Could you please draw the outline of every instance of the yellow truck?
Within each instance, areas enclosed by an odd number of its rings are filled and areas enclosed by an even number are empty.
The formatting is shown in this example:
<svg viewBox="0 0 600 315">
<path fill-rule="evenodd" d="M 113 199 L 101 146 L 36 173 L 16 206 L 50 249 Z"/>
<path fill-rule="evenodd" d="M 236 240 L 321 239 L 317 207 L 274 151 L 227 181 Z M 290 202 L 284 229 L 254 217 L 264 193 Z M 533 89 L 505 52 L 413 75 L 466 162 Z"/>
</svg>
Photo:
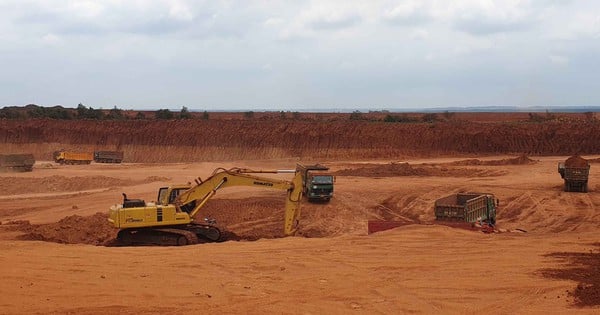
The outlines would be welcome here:
<svg viewBox="0 0 600 315">
<path fill-rule="evenodd" d="M 90 164 L 94 158 L 94 154 L 91 152 L 76 152 L 70 151 L 61 150 L 53 152 L 53 157 L 55 162 L 61 164 Z"/>
</svg>

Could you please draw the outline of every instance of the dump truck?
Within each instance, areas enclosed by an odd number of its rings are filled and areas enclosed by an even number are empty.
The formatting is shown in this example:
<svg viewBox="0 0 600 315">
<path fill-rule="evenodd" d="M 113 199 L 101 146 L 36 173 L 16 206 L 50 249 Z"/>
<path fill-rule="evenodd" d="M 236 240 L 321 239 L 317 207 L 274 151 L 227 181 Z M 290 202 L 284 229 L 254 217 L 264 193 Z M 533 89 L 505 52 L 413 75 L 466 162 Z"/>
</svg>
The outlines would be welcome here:
<svg viewBox="0 0 600 315">
<path fill-rule="evenodd" d="M 582 192 L 586 193 L 588 190 L 588 181 L 590 166 L 589 162 L 585 159 L 577 155 L 569 157 L 565 162 L 558 162 L 558 171 L 564 181 L 564 192 Z"/>
<path fill-rule="evenodd" d="M 0 154 L 0 172 L 28 172 L 32 171 L 33 165 L 35 164 L 35 160 L 33 154 Z"/>
<path fill-rule="evenodd" d="M 434 209 L 436 220 L 443 221 L 466 222 L 468 223 L 483 222 L 494 225 L 496 221 L 496 213 L 499 202 L 493 194 L 485 193 L 457 193 L 442 198 L 435 201 Z"/>
<path fill-rule="evenodd" d="M 320 164 L 310 165 L 297 164 L 296 171 L 300 173 L 302 178 L 303 193 L 309 201 L 321 201 L 328 202 L 333 196 L 335 177 L 331 174 L 326 172 L 329 168 Z"/>
<path fill-rule="evenodd" d="M 56 163 L 63 164 L 89 164 L 93 161 L 94 157 L 93 153 L 89 152 L 76 152 L 61 150 L 53 152 L 53 157 Z"/>
<path fill-rule="evenodd" d="M 123 159 L 124 153 L 121 151 L 95 151 L 94 154 L 94 161 L 98 163 L 121 163 Z"/>
</svg>

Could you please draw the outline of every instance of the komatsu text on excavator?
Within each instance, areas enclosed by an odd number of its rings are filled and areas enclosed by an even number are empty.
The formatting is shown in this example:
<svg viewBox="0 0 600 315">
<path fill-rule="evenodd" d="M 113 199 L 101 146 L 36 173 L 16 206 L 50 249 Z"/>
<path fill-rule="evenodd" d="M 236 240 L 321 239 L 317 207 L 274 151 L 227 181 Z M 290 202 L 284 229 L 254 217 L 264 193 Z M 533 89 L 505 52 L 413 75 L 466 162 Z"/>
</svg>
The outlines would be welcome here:
<svg viewBox="0 0 600 315">
<path fill-rule="evenodd" d="M 123 204 L 110 207 L 108 221 L 120 229 L 117 238 L 121 244 L 174 245 L 185 245 L 218 241 L 222 239 L 221 232 L 212 220 L 206 219 L 202 222 L 196 222 L 194 218 L 211 197 L 215 195 L 218 189 L 235 186 L 247 186 L 287 190 L 285 212 L 284 231 L 285 235 L 293 235 L 297 229 L 300 212 L 299 203 L 302 197 L 302 183 L 301 174 L 291 170 L 281 170 L 265 171 L 236 168 L 229 169 L 217 168 L 210 177 L 203 181 L 199 177 L 195 181 L 195 185 L 188 184 L 160 188 L 158 194 L 156 203 L 148 203 L 140 199 L 130 199 L 124 194 Z M 258 173 L 296 173 L 291 181 L 252 175 Z"/>
</svg>

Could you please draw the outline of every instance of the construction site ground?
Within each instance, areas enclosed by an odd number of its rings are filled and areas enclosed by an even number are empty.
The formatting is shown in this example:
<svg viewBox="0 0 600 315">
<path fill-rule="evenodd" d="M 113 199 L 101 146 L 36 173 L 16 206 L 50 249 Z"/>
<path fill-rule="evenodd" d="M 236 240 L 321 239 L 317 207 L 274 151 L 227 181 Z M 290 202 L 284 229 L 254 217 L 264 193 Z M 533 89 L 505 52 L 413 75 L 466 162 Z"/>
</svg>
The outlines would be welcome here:
<svg viewBox="0 0 600 315">
<path fill-rule="evenodd" d="M 296 159 L 184 163 L 136 163 L 60 166 L 49 161 L 37 161 L 31 173 L 0 173 L 0 274 L 0 314 L 199 314 L 206 313 L 229 314 L 484 314 L 597 314 L 600 310 L 600 172 L 594 171 L 600 164 L 591 164 L 589 193 L 566 193 L 556 165 L 568 156 L 506 156 L 448 157 L 402 160 L 321 160 L 336 176 L 334 198 L 328 203 L 315 204 L 303 202 L 299 231 L 295 237 L 283 237 L 284 191 L 239 187 L 219 191 L 198 216 L 215 218 L 220 226 L 235 235 L 238 240 L 179 247 L 109 247 L 117 232 L 106 220 L 108 207 L 122 202 L 122 194 L 154 202 L 158 188 L 173 183 L 192 182 L 196 175 L 206 179 L 216 167 L 245 167 L 255 169 L 295 169 Z M 433 202 L 454 192 L 492 192 L 499 200 L 497 233 L 486 234 L 479 231 L 434 224 Z M 402 227 L 367 235 L 368 220 L 391 220 L 407 222 Z M 287 173 L 276 177 L 289 178 Z"/>
</svg>

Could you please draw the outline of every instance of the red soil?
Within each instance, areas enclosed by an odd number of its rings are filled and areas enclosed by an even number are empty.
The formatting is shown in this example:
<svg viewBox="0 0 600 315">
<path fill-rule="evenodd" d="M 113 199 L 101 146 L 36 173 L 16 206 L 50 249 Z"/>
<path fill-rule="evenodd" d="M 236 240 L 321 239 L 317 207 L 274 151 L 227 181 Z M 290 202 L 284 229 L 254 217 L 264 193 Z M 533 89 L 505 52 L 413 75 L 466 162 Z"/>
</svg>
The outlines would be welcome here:
<svg viewBox="0 0 600 315">
<path fill-rule="evenodd" d="M 72 215 L 64 218 L 57 222 L 47 224 L 33 225 L 26 221 L 16 222 L 8 222 L 14 224 L 14 229 L 26 233 L 18 238 L 25 240 L 36 240 L 72 244 L 108 245 L 115 239 L 117 230 L 107 223 L 107 214 L 103 213 L 96 213 L 95 215 L 87 216 Z"/>
<path fill-rule="evenodd" d="M 49 160 L 58 143 L 66 149 L 93 150 L 104 149 L 125 151 L 125 162 L 176 162 L 233 159 L 257 159 L 267 156 L 271 158 L 295 157 L 310 158 L 397 158 L 401 156 L 428 156 L 444 154 L 500 154 L 513 153 L 543 155 L 569 155 L 574 153 L 589 154 L 600 152 L 600 123 L 574 121 L 535 123 L 478 122 L 458 121 L 430 123 L 390 123 L 346 120 L 312 121 L 274 119 L 264 120 L 212 120 L 133 121 L 76 121 L 32 120 L 22 121 L 0 120 L 0 140 L 6 144 L 25 146 L 34 154 L 37 160 Z"/>
</svg>

